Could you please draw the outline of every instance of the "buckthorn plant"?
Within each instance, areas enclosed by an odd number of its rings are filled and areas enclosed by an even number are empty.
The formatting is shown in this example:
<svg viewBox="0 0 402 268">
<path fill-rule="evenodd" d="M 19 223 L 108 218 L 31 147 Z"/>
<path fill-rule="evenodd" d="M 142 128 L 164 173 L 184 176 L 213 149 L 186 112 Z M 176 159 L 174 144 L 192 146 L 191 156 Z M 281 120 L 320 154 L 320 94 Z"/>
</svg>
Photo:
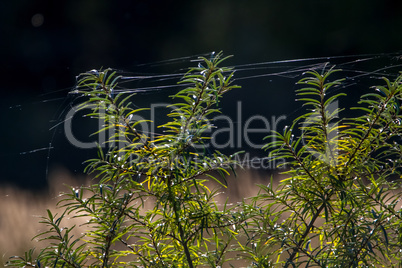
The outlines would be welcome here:
<svg viewBox="0 0 402 268">
<path fill-rule="evenodd" d="M 216 202 L 219 189 L 209 186 L 211 181 L 222 187 L 226 187 L 225 176 L 235 172 L 237 154 L 227 155 L 208 146 L 209 132 L 214 127 L 210 116 L 220 112 L 219 102 L 225 94 L 239 87 L 233 84 L 234 69 L 220 66 L 228 58 L 218 53 L 187 72 L 179 83 L 186 86 L 171 97 L 176 102 L 169 107 L 168 120 L 158 127 L 164 132 L 158 134 L 142 131 L 141 126 L 147 120 L 135 120 L 142 110 L 134 107 L 135 94 L 115 90 L 121 78 L 112 69 L 94 70 L 80 75 L 74 93 L 82 96 L 85 100 L 80 106 L 81 111 L 89 111 L 88 116 L 102 120 L 104 126 L 95 134 L 104 132 L 113 133 L 106 141 L 107 147 L 99 144 L 98 157 L 87 161 L 86 172 L 94 177 L 91 185 L 70 189 L 58 204 L 63 212 L 58 214 L 48 211 L 42 222 L 46 230 L 35 238 L 46 241 L 48 246 L 39 250 L 29 250 L 23 257 L 12 256 L 6 265 L 16 267 L 238 267 L 240 262 L 247 267 L 401 267 L 402 226 L 401 193 L 400 189 L 402 152 L 401 123 L 402 75 L 394 79 L 384 78 L 382 85 L 376 86 L 352 108 L 340 108 L 340 102 L 348 92 L 342 92 L 342 72 L 331 65 L 306 72 L 298 83 L 297 95 L 304 108 L 303 113 L 282 131 L 267 133 L 265 149 L 271 162 L 278 160 L 286 166 L 285 177 L 276 187 L 267 174 L 267 183 L 259 186 L 259 194 L 234 205 Z M 78 227 L 69 225 L 70 217 L 83 219 L 83 225 Z M 72 234 L 77 227 L 86 230 L 78 238 Z M 348 117 L 351 109 L 358 116 Z"/>
</svg>

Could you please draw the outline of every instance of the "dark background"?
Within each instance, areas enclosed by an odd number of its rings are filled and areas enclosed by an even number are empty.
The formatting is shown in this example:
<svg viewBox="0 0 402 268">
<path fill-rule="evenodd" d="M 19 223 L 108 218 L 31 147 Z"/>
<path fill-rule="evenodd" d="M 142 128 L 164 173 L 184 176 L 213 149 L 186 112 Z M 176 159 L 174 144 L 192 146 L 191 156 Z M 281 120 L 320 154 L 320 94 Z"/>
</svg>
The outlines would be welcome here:
<svg viewBox="0 0 402 268">
<path fill-rule="evenodd" d="M 9 183 L 28 188 L 40 188 L 45 186 L 47 170 L 63 165 L 73 172 L 82 173 L 82 161 L 93 156 L 93 152 L 78 150 L 63 142 L 62 128 L 49 129 L 63 120 L 63 112 L 70 101 L 67 92 L 75 85 L 75 75 L 94 68 L 111 67 L 132 72 L 140 72 L 150 67 L 149 63 L 221 50 L 235 56 L 229 63 L 235 65 L 271 61 L 303 58 L 385 53 L 394 53 L 401 50 L 402 38 L 402 1 L 381 0 L 333 1 L 318 0 L 296 1 L 285 0 L 247 1 L 234 0 L 228 1 L 136 1 L 77 0 L 63 1 L 16 0 L 18 1 L 0 1 L 0 65 L 1 81 L 0 85 L 1 163 L 0 182 Z M 288 88 L 276 89 L 275 93 L 264 94 L 251 88 L 262 89 L 267 81 L 251 81 L 239 91 L 228 97 L 227 105 L 235 103 L 235 99 L 244 100 L 244 106 L 251 114 L 268 112 L 280 115 L 291 109 L 285 104 L 294 100 L 293 80 Z M 175 72 L 171 65 L 163 65 L 152 72 Z M 32 151 L 48 147 L 50 142 L 53 149 Z"/>
</svg>

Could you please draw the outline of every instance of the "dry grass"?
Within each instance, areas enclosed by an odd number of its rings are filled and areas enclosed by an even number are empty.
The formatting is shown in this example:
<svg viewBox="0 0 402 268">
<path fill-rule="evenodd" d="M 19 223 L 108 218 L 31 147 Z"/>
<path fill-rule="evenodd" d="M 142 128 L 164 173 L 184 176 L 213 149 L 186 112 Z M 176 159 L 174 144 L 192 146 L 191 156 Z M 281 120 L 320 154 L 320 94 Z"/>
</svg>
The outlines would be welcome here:
<svg viewBox="0 0 402 268">
<path fill-rule="evenodd" d="M 84 178 L 77 178 L 65 170 L 59 169 L 52 172 L 49 177 L 49 191 L 33 192 L 5 186 L 0 189 L 0 266 L 7 261 L 10 256 L 22 254 L 29 249 L 34 247 L 39 248 L 42 246 L 40 242 L 31 240 L 34 236 L 45 230 L 45 226 L 39 223 L 40 217 L 46 215 L 46 208 L 56 212 L 56 204 L 59 200 L 59 193 L 67 190 L 65 185 L 78 186 L 89 182 Z M 223 189 L 224 193 L 219 196 L 218 202 L 225 202 L 227 197 L 229 197 L 229 202 L 234 203 L 246 198 L 257 194 L 258 190 L 257 184 L 266 184 L 270 181 L 269 175 L 263 176 L 259 174 L 248 171 L 239 171 L 237 177 L 228 177 L 228 189 Z M 68 225 L 72 225 L 77 222 L 69 222 Z M 77 219 L 70 219 L 68 221 L 77 221 Z"/>
<path fill-rule="evenodd" d="M 0 266 L 11 256 L 16 255 L 20 255 L 24 252 L 33 247 L 40 248 L 42 244 L 35 240 L 31 240 L 34 236 L 45 230 L 44 225 L 39 223 L 41 216 L 46 215 L 46 208 L 56 212 L 56 204 L 58 200 L 59 193 L 66 189 L 65 184 L 70 185 L 75 185 L 82 181 L 72 176 L 64 170 L 60 169 L 50 174 L 50 185 L 48 191 L 33 191 L 23 190 L 8 186 L 0 187 Z"/>
</svg>

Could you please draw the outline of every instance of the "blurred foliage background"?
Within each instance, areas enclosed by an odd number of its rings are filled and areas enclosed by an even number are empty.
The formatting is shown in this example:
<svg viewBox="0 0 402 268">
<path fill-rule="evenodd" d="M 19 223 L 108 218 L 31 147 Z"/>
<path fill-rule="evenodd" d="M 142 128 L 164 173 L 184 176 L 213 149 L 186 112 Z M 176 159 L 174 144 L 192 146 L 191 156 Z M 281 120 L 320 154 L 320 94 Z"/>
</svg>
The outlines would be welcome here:
<svg viewBox="0 0 402 268">
<path fill-rule="evenodd" d="M 132 72 L 143 72 L 141 64 L 221 50 L 227 55 L 232 53 L 236 57 L 231 61 L 233 65 L 259 62 L 301 58 L 358 54 L 395 52 L 401 50 L 402 38 L 402 2 L 390 0 L 325 1 L 321 0 L 296 1 L 256 0 L 199 1 L 125 0 L 110 1 L 104 0 L 19 0 L 0 2 L 0 68 L 1 76 L 0 119 L 1 125 L 0 138 L 2 142 L 0 157 L 1 169 L 0 184 L 12 184 L 26 188 L 45 188 L 47 170 L 61 165 L 74 172 L 80 172 L 82 161 L 90 157 L 93 152 L 79 150 L 61 141 L 63 137 L 62 127 L 55 132 L 48 130 L 64 119 L 60 117 L 68 103 L 67 92 L 75 85 L 75 75 L 93 68 L 110 67 Z M 274 113 L 278 115 L 286 113 L 294 99 L 293 84 L 270 87 L 271 91 L 262 89 L 268 86 L 267 81 L 253 81 L 246 87 L 230 96 L 226 103 L 228 112 L 236 108 L 229 106 L 237 100 L 244 100 L 243 109 L 251 113 Z M 157 72 L 172 72 L 170 65 L 161 65 Z M 53 147 L 48 161 L 49 150 L 37 150 L 48 147 L 51 141 Z M 152 102 L 155 96 L 151 95 L 147 98 Z"/>
</svg>

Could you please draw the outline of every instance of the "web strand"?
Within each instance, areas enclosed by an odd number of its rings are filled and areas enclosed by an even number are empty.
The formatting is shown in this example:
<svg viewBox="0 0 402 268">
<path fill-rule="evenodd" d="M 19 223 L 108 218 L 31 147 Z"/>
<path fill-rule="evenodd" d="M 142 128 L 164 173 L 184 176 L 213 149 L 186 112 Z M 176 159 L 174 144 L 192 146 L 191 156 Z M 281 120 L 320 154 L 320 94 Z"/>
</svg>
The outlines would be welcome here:
<svg viewBox="0 0 402 268">
<path fill-rule="evenodd" d="M 235 70 L 235 81 L 244 86 L 250 81 L 260 81 L 261 85 L 258 90 L 263 90 L 268 78 L 270 82 L 279 79 L 289 80 L 295 82 L 301 77 L 304 72 L 311 70 L 322 70 L 333 65 L 343 70 L 347 75 L 343 85 L 333 90 L 339 90 L 359 86 L 361 79 L 370 78 L 378 79 L 384 76 L 391 77 L 397 77 L 402 66 L 401 52 L 389 53 L 371 54 L 305 58 L 240 64 L 229 66 Z M 130 94 L 135 93 L 139 101 L 142 95 L 156 94 L 160 92 L 172 94 L 180 88 L 188 86 L 188 84 L 177 84 L 188 70 L 188 66 L 196 65 L 200 56 L 208 58 L 212 56 L 210 52 L 201 54 L 145 64 L 135 66 L 142 72 L 133 72 L 114 69 L 121 76 L 119 86 L 115 88 L 114 93 Z M 52 131 L 51 140 L 47 146 L 20 152 L 20 155 L 33 154 L 47 150 L 47 160 L 46 175 L 47 177 L 51 156 L 51 152 L 55 149 L 53 144 L 56 136 L 60 134 L 56 131 L 70 118 L 65 118 L 66 111 L 83 96 L 73 94 L 65 97 L 47 98 L 53 94 L 64 92 L 73 92 L 75 87 L 58 90 L 41 95 L 43 99 L 36 102 L 39 106 L 48 103 L 61 102 L 51 123 L 49 131 Z M 297 107 L 285 116 L 289 117 L 298 112 L 301 108 Z M 8 109 L 21 109 L 25 104 L 17 104 Z M 168 73 L 160 72 L 160 68 L 174 70 Z M 268 88 L 265 90 L 272 90 L 272 86 Z M 238 90 L 251 90 L 242 88 Z"/>
</svg>

